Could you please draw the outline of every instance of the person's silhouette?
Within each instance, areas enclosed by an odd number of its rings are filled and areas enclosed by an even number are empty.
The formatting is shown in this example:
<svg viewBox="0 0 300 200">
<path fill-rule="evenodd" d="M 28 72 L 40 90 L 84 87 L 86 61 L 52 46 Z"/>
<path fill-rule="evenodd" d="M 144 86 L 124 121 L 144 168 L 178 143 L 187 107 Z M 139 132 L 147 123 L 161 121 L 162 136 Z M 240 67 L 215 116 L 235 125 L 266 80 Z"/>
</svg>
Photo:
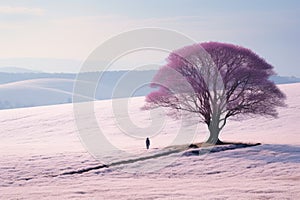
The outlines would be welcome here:
<svg viewBox="0 0 300 200">
<path fill-rule="evenodd" d="M 148 137 L 146 139 L 146 148 L 149 149 L 150 145 L 150 141 Z"/>
</svg>

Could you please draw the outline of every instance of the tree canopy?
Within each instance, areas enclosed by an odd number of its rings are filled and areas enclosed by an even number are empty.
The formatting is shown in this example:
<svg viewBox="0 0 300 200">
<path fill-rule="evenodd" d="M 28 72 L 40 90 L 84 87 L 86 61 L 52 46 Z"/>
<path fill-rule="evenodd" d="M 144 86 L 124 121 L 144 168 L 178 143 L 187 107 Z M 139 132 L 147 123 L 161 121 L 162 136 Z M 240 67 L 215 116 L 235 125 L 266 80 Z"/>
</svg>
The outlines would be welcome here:
<svg viewBox="0 0 300 200">
<path fill-rule="evenodd" d="M 273 82 L 268 78 L 275 74 L 273 67 L 262 58 L 249 49 L 239 46 L 230 44 L 214 42 L 206 42 L 184 47 L 171 53 L 167 59 L 167 64 L 161 67 L 153 79 L 151 86 L 158 89 L 150 93 L 146 98 L 146 103 L 145 107 L 150 108 L 163 107 L 167 107 L 177 111 L 183 111 L 196 113 L 199 118 L 199 121 L 207 124 L 210 134 L 207 142 L 212 143 L 222 143 L 219 139 L 219 134 L 227 122 L 227 119 L 234 116 L 250 116 L 259 115 L 264 116 L 277 117 L 278 114 L 276 110 L 277 106 L 285 106 L 284 100 L 285 96 Z"/>
</svg>

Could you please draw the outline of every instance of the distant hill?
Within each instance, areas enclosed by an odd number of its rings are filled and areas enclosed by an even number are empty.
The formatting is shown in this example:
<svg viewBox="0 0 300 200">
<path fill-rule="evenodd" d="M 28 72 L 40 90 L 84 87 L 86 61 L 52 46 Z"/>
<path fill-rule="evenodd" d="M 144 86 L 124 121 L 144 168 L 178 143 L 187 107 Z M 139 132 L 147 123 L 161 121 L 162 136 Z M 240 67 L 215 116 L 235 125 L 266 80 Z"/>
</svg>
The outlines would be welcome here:
<svg viewBox="0 0 300 200">
<path fill-rule="evenodd" d="M 295 83 L 300 82 L 300 78 L 295 77 L 293 76 L 289 77 L 285 76 L 272 76 L 271 79 L 273 81 L 277 84 L 282 84 Z"/>
<path fill-rule="evenodd" d="M 5 73 L 41 73 L 41 71 L 37 71 L 24 68 L 16 67 L 0 67 L 0 72 Z"/>
<path fill-rule="evenodd" d="M 20 68 L 14 67 L 16 68 L 9 68 L 3 67 L 1 68 L 0 69 L 0 84 L 2 84 L 20 81 L 26 80 L 46 78 L 72 79 L 76 78 L 77 74 L 73 73 L 46 73 L 35 71 L 27 70 L 29 69 Z M 300 78 L 292 76 L 271 76 L 273 77 L 269 78 L 277 84 L 283 84 L 300 82 Z M 112 80 L 116 81 L 125 74 L 128 74 L 129 70 L 126 70 L 122 71 L 108 71 L 104 73 L 104 79 L 110 83 L 114 81 Z M 156 72 L 155 70 L 147 70 L 143 71 L 136 71 L 130 75 L 136 75 L 136 77 L 132 77 L 132 78 L 137 79 L 142 77 L 145 78 L 152 80 L 152 79 Z M 87 80 L 91 79 L 88 77 L 93 77 L 98 76 L 100 72 L 89 72 L 84 74 L 87 78 Z M 19 70 L 20 72 L 17 71 Z"/>
<path fill-rule="evenodd" d="M 38 79 L 49 78 L 53 78 L 58 79 L 56 78 L 63 79 L 74 79 L 76 78 L 76 74 L 58 73 L 11 73 L 5 72 L 7 73 L 0 72 L 0 84 L 3 84 L 15 82 L 27 80 Z"/>
<path fill-rule="evenodd" d="M 72 97 L 73 81 L 65 79 L 36 79 L 32 80 L 28 80 L 5 84 L 0 85 L 0 109 L 20 108 L 25 107 L 30 107 L 46 105 L 52 105 L 57 104 L 68 103 L 72 102 Z"/>
<path fill-rule="evenodd" d="M 73 88 L 76 77 L 76 74 L 69 74 L 59 73 L 55 74 L 39 73 L 0 73 L 0 109 L 4 109 L 50 105 L 66 103 L 72 103 Z M 148 86 L 143 84 L 151 81 L 156 71 L 130 71 L 111 71 L 109 72 L 104 72 L 100 80 L 97 88 L 95 92 L 95 99 L 99 100 L 115 98 L 120 98 L 134 96 L 143 96 L 149 93 L 152 89 Z M 99 74 L 100 72 L 83 73 L 83 80 L 88 83 L 94 80 L 98 81 Z M 121 81 L 123 77 L 127 78 Z"/>
<path fill-rule="evenodd" d="M 23 107 L 28 107 L 66 103 L 70 103 L 72 100 L 73 87 L 77 74 L 57 73 L 0 73 L 0 109 L 18 108 Z M 143 83 L 150 83 L 156 72 L 155 70 L 149 70 L 147 71 L 108 71 L 103 73 L 95 93 L 95 99 L 99 100 L 116 98 L 144 96 L 153 90 L 149 85 Z M 300 78 L 292 77 L 274 76 L 270 79 L 277 84 L 283 84 L 300 82 Z M 98 81 L 99 74 L 100 72 L 83 73 L 83 81 L 88 83 L 94 80 Z"/>
</svg>

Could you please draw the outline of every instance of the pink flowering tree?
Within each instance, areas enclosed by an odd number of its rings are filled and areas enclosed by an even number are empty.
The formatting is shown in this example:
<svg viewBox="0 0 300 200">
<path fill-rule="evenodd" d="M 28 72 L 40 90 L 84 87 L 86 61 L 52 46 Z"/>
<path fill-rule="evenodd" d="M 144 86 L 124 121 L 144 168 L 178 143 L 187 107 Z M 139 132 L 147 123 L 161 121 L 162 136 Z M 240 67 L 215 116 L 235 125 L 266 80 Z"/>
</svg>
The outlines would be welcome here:
<svg viewBox="0 0 300 200">
<path fill-rule="evenodd" d="M 173 52 L 168 56 L 166 65 L 162 66 L 152 80 L 151 87 L 158 88 L 146 97 L 146 104 L 144 108 L 149 109 L 153 109 L 159 107 L 167 107 L 172 111 L 197 114 L 200 122 L 207 124 L 210 135 L 206 142 L 213 144 L 222 144 L 219 138 L 219 134 L 226 124 L 229 118 L 241 116 L 253 116 L 257 115 L 269 117 L 277 117 L 278 114 L 276 110 L 277 106 L 285 106 L 285 96 L 272 81 L 268 80 L 270 76 L 275 74 L 271 65 L 250 50 L 239 46 L 215 42 L 210 42 L 192 45 L 182 48 Z"/>
</svg>

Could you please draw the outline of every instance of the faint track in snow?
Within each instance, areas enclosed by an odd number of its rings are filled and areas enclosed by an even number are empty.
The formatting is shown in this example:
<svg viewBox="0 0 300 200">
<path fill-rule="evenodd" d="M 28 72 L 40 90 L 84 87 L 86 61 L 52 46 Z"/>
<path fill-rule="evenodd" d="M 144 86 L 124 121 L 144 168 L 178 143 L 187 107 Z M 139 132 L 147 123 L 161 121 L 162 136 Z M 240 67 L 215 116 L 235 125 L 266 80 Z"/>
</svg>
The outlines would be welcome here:
<svg viewBox="0 0 300 200">
<path fill-rule="evenodd" d="M 104 168 L 107 168 L 124 164 L 129 164 L 137 162 L 161 157 L 170 155 L 175 153 L 179 153 L 184 151 L 187 150 L 187 146 L 183 145 L 181 145 L 174 149 L 166 152 L 159 153 L 152 155 L 136 158 L 119 161 L 108 164 L 104 164 L 92 167 L 66 172 L 63 173 L 58 175 L 53 175 L 53 177 L 61 176 L 62 175 L 66 175 L 81 174 L 87 172 Z M 182 155 L 184 156 L 196 156 L 203 155 L 209 153 L 215 153 L 229 150 L 233 150 L 243 148 L 251 147 L 261 145 L 260 143 L 255 143 L 257 144 L 233 144 L 227 145 L 213 146 L 212 148 L 198 149 L 194 149 L 187 151 Z"/>
<path fill-rule="evenodd" d="M 165 152 L 159 153 L 152 155 L 141 157 L 131 159 L 123 160 L 115 162 L 108 164 L 98 165 L 98 166 L 81 169 L 67 172 L 61 173 L 63 174 L 55 175 L 54 177 L 62 175 L 83 174 L 81 173 L 83 173 L 103 168 L 107 168 L 124 164 L 128 164 L 146 160 L 150 159 L 159 158 L 157 157 L 167 156 L 171 154 L 178 153 L 183 151 L 187 149 L 185 149 L 177 148 L 179 149 L 172 150 Z"/>
</svg>

